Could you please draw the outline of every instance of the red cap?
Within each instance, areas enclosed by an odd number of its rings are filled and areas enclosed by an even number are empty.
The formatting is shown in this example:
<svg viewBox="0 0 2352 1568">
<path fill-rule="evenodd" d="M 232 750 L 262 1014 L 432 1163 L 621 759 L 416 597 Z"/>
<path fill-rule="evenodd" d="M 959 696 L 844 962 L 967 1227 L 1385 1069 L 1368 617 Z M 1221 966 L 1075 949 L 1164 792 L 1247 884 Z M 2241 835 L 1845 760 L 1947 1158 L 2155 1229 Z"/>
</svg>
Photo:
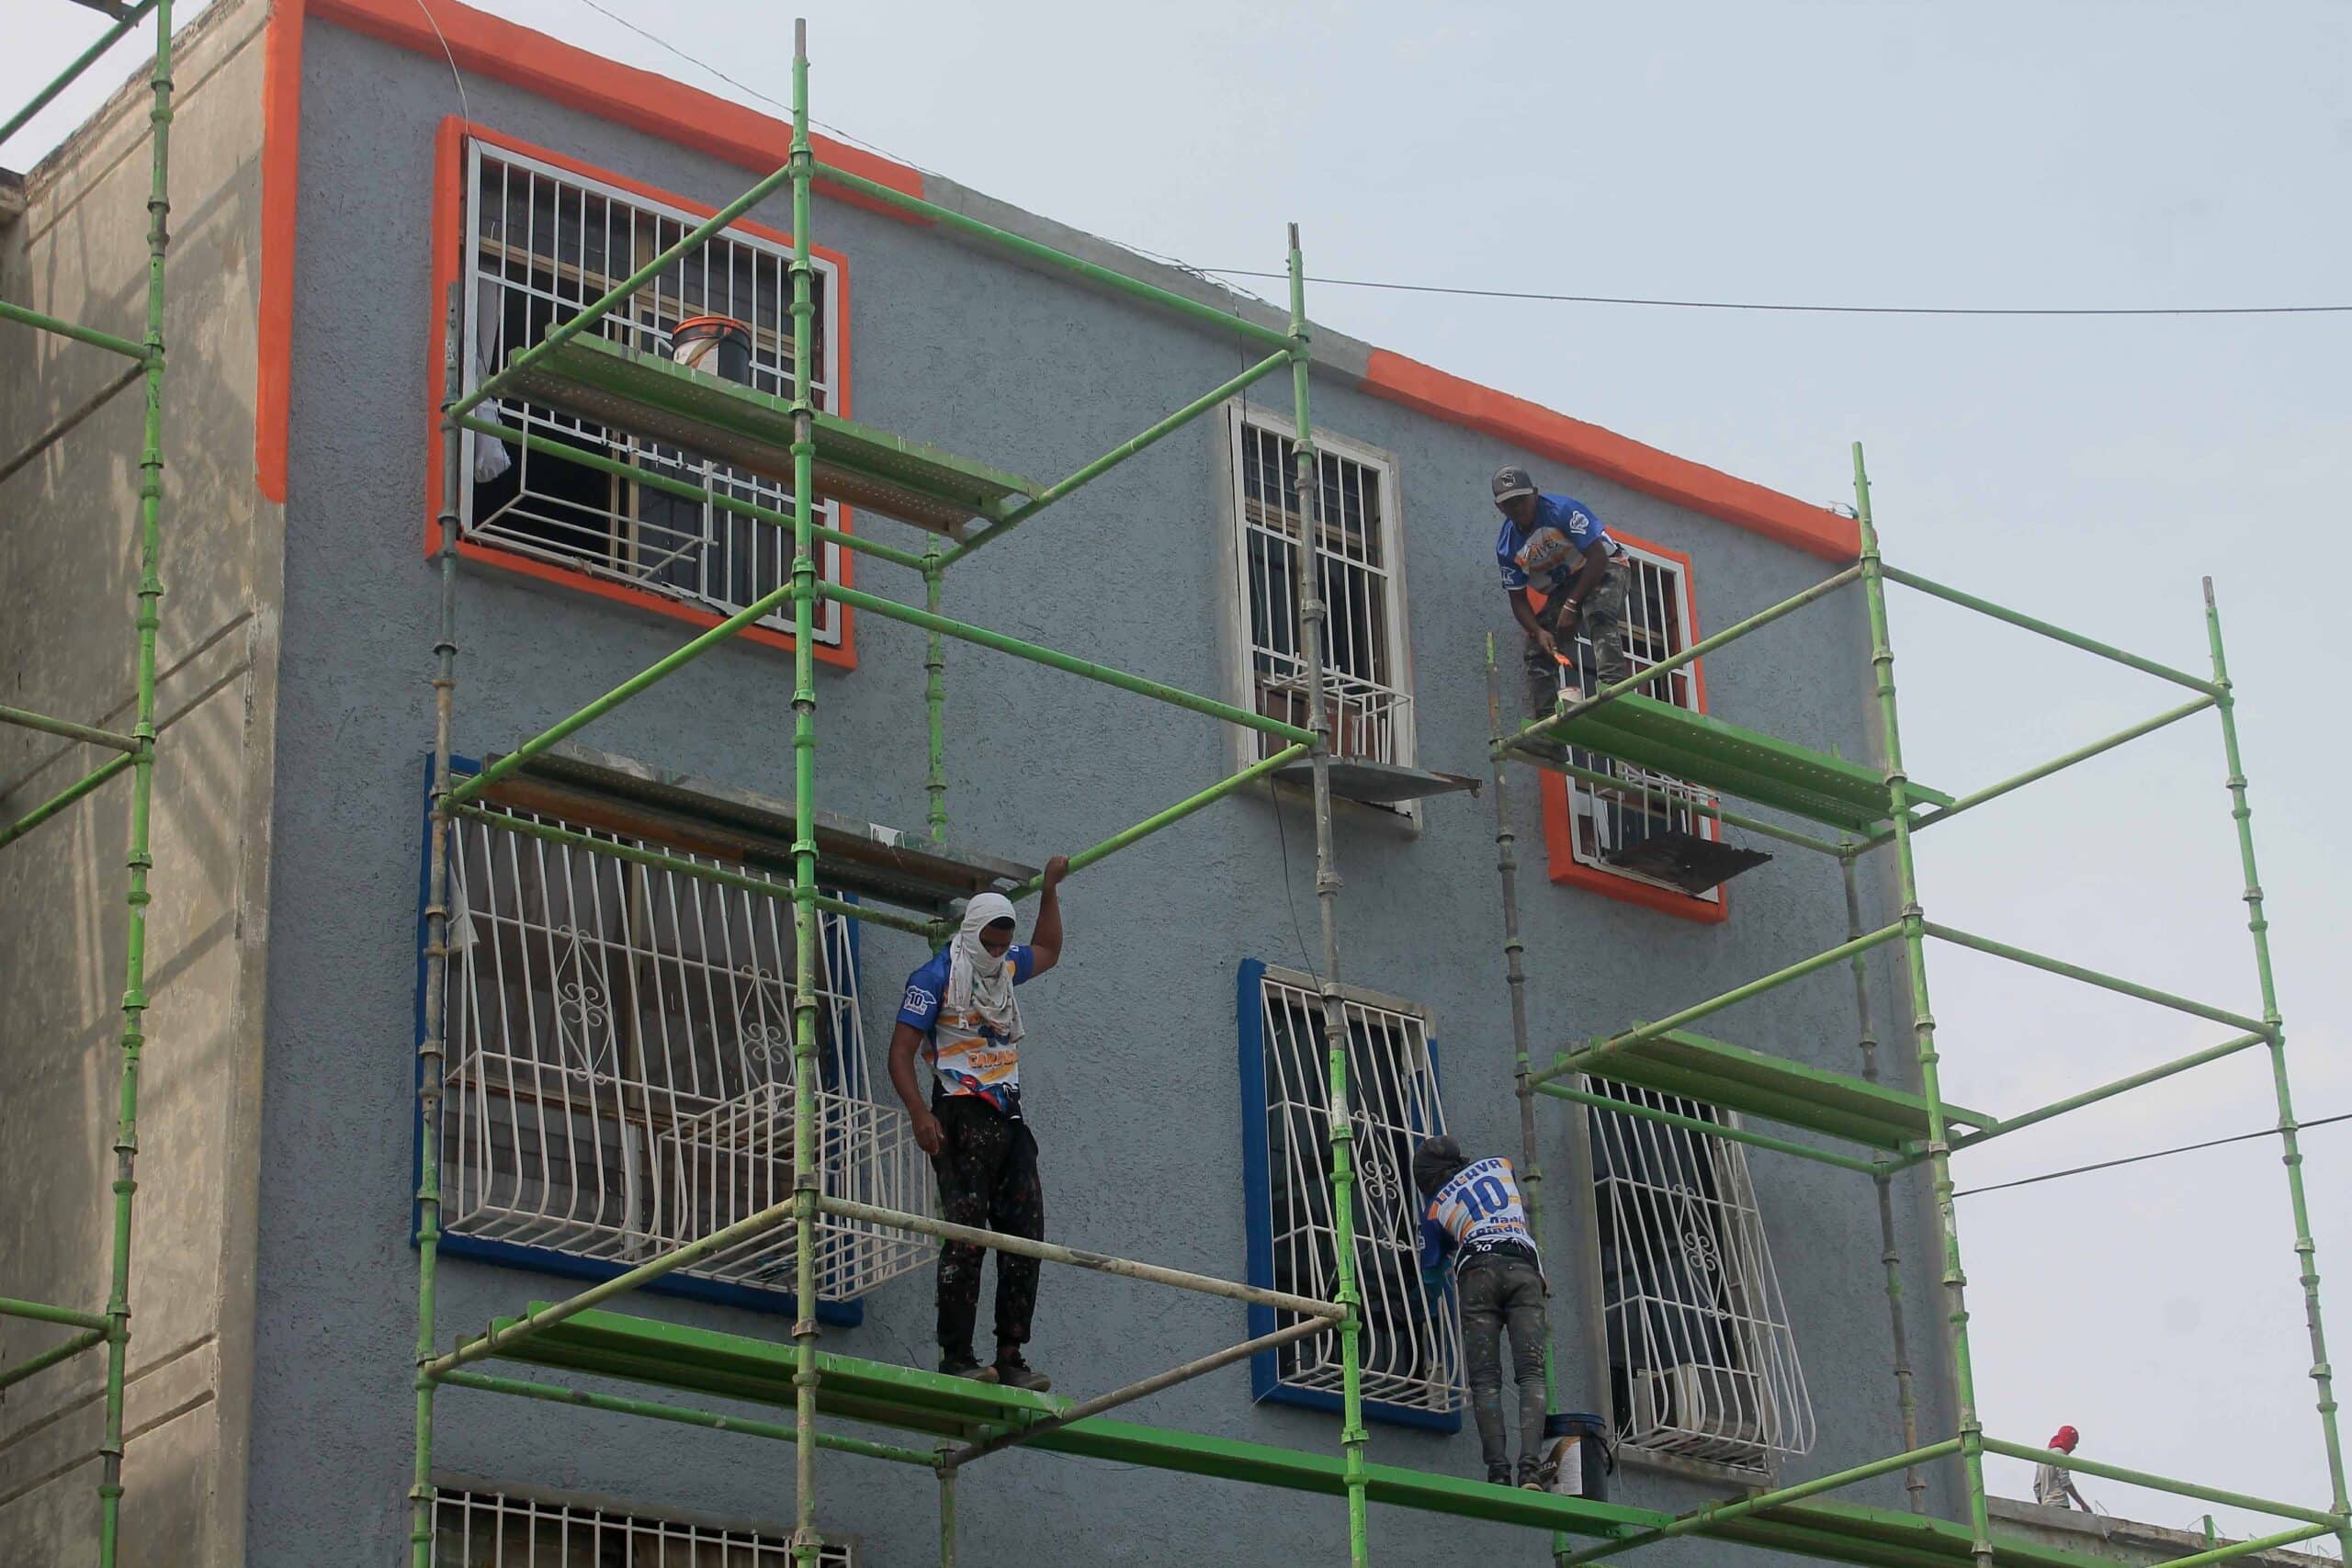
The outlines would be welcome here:
<svg viewBox="0 0 2352 1568">
<path fill-rule="evenodd" d="M 2060 1427 L 2048 1445 L 2051 1449 L 2071 1453 L 2080 1441 L 2080 1435 L 2073 1425 L 2064 1425 Z"/>
</svg>

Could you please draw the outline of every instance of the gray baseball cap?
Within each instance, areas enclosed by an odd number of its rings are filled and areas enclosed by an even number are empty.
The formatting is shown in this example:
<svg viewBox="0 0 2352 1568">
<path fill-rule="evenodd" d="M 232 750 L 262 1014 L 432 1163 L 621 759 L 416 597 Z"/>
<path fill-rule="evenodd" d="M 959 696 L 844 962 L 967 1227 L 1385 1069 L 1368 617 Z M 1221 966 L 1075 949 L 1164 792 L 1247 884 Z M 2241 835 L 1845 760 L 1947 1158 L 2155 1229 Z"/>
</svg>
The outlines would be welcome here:
<svg viewBox="0 0 2352 1568">
<path fill-rule="evenodd" d="M 1516 466 L 1506 466 L 1496 472 L 1491 482 L 1493 499 L 1498 502 L 1523 495 L 1532 495 L 1537 493 L 1533 479 L 1527 470 Z"/>
</svg>

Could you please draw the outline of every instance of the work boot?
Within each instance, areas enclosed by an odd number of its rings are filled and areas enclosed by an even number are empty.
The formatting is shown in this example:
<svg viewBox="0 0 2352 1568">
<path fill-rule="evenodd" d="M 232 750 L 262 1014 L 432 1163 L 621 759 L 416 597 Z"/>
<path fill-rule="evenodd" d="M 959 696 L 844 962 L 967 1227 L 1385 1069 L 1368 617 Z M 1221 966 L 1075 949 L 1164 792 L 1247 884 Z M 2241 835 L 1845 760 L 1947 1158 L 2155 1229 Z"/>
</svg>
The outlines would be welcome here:
<svg viewBox="0 0 2352 1568">
<path fill-rule="evenodd" d="M 1541 1491 L 1544 1490 L 1544 1466 L 1534 1456 L 1522 1456 L 1518 1464 L 1517 1474 L 1517 1483 L 1520 1489 Z"/>
<path fill-rule="evenodd" d="M 993 1382 L 993 1369 L 984 1369 L 969 1352 L 943 1352 L 938 1370 L 944 1375 L 984 1382 Z"/>
<path fill-rule="evenodd" d="M 1489 1464 L 1487 1468 L 1487 1482 L 1490 1484 L 1509 1487 L 1512 1484 L 1512 1467 L 1506 1461 Z"/>
<path fill-rule="evenodd" d="M 1000 1352 L 997 1362 L 988 1374 L 989 1379 L 1002 1386 L 1043 1393 L 1049 1391 L 1051 1384 L 1049 1377 L 1032 1367 L 1016 1352 Z"/>
</svg>

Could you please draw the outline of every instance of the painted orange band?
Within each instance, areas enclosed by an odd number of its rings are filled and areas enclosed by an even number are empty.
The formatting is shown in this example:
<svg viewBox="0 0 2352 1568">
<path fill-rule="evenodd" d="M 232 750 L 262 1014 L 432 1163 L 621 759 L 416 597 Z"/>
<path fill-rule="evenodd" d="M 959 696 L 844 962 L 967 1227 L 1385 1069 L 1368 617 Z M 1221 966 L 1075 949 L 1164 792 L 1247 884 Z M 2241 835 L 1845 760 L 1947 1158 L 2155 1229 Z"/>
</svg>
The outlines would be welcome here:
<svg viewBox="0 0 2352 1568">
<path fill-rule="evenodd" d="M 1365 390 L 1448 423 L 1478 431 L 1640 491 L 1728 523 L 1819 558 L 1847 564 L 1859 556 L 1859 525 L 1849 518 L 1489 388 L 1464 379 L 1390 351 L 1374 349 L 1362 386 Z"/>
<path fill-rule="evenodd" d="M 282 506 L 286 500 L 294 261 L 295 257 L 304 0 L 276 0 L 264 38 L 262 195 L 257 316 L 257 358 L 254 399 L 255 483 L 265 498 Z"/>
</svg>

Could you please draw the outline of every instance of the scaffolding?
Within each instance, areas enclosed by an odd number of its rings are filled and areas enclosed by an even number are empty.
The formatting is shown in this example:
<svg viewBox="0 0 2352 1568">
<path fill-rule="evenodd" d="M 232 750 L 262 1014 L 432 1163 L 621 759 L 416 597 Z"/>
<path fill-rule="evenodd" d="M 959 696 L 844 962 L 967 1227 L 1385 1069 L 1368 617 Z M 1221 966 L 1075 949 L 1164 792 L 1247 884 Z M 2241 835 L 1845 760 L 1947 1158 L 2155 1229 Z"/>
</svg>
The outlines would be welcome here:
<svg viewBox="0 0 2352 1568">
<path fill-rule="evenodd" d="M 134 382 L 143 387 L 144 412 L 139 459 L 135 704 L 132 726 L 123 733 L 13 707 L 0 707 L 0 722 L 102 749 L 116 755 L 0 829 L 0 846 L 12 844 L 124 772 L 131 776 L 125 884 L 126 964 L 122 998 L 107 1299 L 101 1310 L 0 1296 L 0 1315 L 71 1328 L 70 1337 L 0 1371 L 0 1390 L 103 1346 L 105 1352 L 98 1561 L 102 1568 L 117 1562 L 122 1480 L 125 1382 L 131 1326 L 130 1263 L 141 1061 L 145 1046 L 147 912 L 152 901 L 150 823 L 157 737 L 157 639 L 162 586 L 159 565 L 162 510 L 164 278 L 168 237 L 168 136 L 173 109 L 171 0 L 141 0 L 129 5 L 77 1 L 113 18 L 113 25 L 0 129 L 0 144 L 15 134 L 116 43 L 152 17 L 154 30 L 149 124 L 148 258 L 143 335 L 136 341 L 0 299 L 0 318 L 112 353 L 130 361 L 131 367 L 13 457 L 0 475 L 13 472 Z"/>
</svg>

